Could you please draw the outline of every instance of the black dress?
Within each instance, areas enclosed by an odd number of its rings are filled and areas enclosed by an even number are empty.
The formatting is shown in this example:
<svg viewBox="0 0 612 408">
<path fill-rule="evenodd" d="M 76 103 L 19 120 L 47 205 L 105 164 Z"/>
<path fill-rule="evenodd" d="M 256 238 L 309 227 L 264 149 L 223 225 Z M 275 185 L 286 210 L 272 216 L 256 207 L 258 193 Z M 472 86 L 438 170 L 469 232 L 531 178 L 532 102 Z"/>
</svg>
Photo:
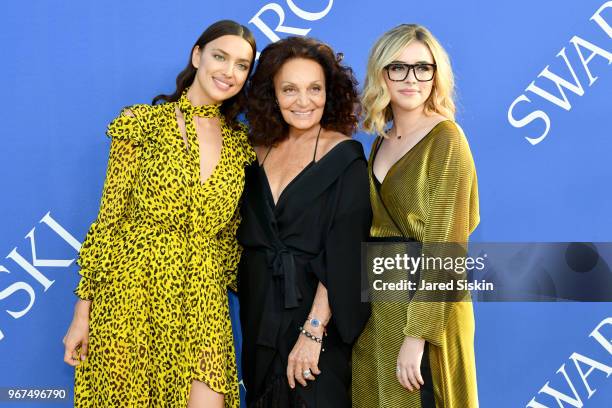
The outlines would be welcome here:
<svg viewBox="0 0 612 408">
<path fill-rule="evenodd" d="M 369 305 L 360 300 L 360 243 L 367 240 L 371 219 L 367 165 L 361 144 L 353 139 L 339 143 L 317 162 L 312 162 L 284 189 L 275 206 L 266 175 L 262 167 L 256 163 L 247 168 L 242 208 L 242 222 L 237 236 L 244 249 L 239 267 L 238 279 L 243 340 L 242 366 L 249 407 L 350 407 L 351 368 L 350 363 L 352 345 L 361 332 L 369 316 Z M 310 311 L 319 281 L 326 287 L 332 314 L 318 364 L 321 374 L 305 388 L 298 383 L 293 391 L 289 388 L 286 376 L 287 359 L 298 338 L 298 327 L 304 323 Z"/>
</svg>

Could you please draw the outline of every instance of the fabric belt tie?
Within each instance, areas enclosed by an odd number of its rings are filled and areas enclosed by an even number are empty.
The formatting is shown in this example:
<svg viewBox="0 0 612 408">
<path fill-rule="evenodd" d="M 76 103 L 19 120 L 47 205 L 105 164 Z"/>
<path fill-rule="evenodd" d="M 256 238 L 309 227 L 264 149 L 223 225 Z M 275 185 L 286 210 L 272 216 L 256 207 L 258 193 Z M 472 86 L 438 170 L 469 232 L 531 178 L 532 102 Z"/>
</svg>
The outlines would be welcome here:
<svg viewBox="0 0 612 408">
<path fill-rule="evenodd" d="M 301 299 L 301 294 L 298 289 L 296 280 L 297 274 L 294 256 L 287 248 L 280 248 L 282 249 L 268 251 L 268 263 L 272 269 L 272 276 L 276 279 L 284 279 L 284 308 L 289 309 L 298 307 Z"/>
<path fill-rule="evenodd" d="M 276 343 L 283 319 L 283 310 L 297 308 L 302 297 L 297 284 L 297 272 L 294 255 L 287 247 L 280 247 L 278 248 L 269 248 L 266 252 L 269 267 L 272 273 L 272 283 L 267 290 L 260 329 L 258 335 L 258 344 L 270 347 L 276 347 Z M 282 297 L 278 296 L 277 288 L 282 288 L 283 293 Z M 283 300 L 280 302 L 274 300 L 277 298 Z"/>
</svg>

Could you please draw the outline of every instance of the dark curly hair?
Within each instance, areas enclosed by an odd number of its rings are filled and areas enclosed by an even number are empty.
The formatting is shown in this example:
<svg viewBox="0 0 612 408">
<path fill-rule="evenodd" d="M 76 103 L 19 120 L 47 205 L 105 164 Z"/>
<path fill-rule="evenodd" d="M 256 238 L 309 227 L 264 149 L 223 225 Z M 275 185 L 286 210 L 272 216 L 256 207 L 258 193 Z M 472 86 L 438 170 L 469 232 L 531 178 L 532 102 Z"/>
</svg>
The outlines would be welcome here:
<svg viewBox="0 0 612 408">
<path fill-rule="evenodd" d="M 262 145 L 267 146 L 275 144 L 287 137 L 289 126 L 284 120 L 277 105 L 273 81 L 275 76 L 286 61 L 296 58 L 302 58 L 315 61 L 322 67 L 325 75 L 326 102 L 321 122 L 323 128 L 340 132 L 346 135 L 352 135 L 356 130 L 360 108 L 356 81 L 351 68 L 341 64 L 342 54 L 336 55 L 331 47 L 315 39 L 302 37 L 289 37 L 270 44 L 262 51 L 258 63 L 247 90 L 247 110 L 246 115 L 250 128 L 249 136 L 253 145 Z"/>
<path fill-rule="evenodd" d="M 176 79 L 176 90 L 171 94 L 161 94 L 152 99 L 153 106 L 159 102 L 174 102 L 179 100 L 184 90 L 193 84 L 197 71 L 192 63 L 192 53 L 197 45 L 201 50 L 210 42 L 225 35 L 234 35 L 242 38 L 250 44 L 254 57 L 256 53 L 256 43 L 252 32 L 246 27 L 232 20 L 222 20 L 214 23 L 207 28 L 197 40 L 191 49 L 186 67 L 179 73 Z M 243 111 L 246 106 L 245 96 L 246 92 L 244 86 L 240 92 L 222 103 L 221 107 L 221 111 L 228 121 L 228 124 L 235 129 L 239 128 L 237 117 Z M 251 63 L 248 74 L 250 74 L 253 66 Z"/>
</svg>

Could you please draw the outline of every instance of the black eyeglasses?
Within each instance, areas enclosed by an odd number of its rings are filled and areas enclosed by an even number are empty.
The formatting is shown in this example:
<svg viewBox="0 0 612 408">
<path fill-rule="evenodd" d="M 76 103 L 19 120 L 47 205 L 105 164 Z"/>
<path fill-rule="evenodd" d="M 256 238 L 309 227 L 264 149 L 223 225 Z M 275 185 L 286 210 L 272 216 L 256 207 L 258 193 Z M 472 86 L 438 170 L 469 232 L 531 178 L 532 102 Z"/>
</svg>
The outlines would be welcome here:
<svg viewBox="0 0 612 408">
<path fill-rule="evenodd" d="M 428 64 L 422 63 L 416 64 L 396 63 L 391 63 L 383 68 L 387 71 L 388 78 L 392 81 L 405 81 L 411 70 L 414 70 L 414 75 L 417 81 L 424 82 L 430 81 L 433 79 L 436 69 L 436 64 Z"/>
</svg>

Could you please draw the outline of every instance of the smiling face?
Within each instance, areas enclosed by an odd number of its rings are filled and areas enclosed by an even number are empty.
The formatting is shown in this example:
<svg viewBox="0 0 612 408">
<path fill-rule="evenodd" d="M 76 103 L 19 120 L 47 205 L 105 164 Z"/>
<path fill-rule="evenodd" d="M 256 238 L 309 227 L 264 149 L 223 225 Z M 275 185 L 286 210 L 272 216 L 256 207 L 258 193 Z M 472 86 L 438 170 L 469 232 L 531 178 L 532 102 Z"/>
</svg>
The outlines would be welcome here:
<svg viewBox="0 0 612 408">
<path fill-rule="evenodd" d="M 407 78 L 403 81 L 390 81 L 387 71 L 383 72 L 383 76 L 391 98 L 391 105 L 396 109 L 411 111 L 423 109 L 425 103 L 431 94 L 433 88 L 434 80 L 423 82 L 417 80 L 415 76 L 414 69 L 411 69 Z M 434 58 L 428 47 L 422 42 L 416 40 L 409 43 L 392 63 L 417 64 L 435 64 Z"/>
<path fill-rule="evenodd" d="M 197 71 L 192 87 L 203 104 L 219 103 L 236 95 L 242 88 L 248 77 L 249 69 L 253 59 L 253 51 L 250 44 L 241 37 L 234 35 L 224 35 L 206 44 L 204 48 L 195 47 L 192 54 L 192 63 Z"/>
<path fill-rule="evenodd" d="M 301 130 L 307 130 L 319 124 L 323 115 L 326 100 L 325 75 L 322 66 L 313 60 L 300 58 L 294 58 L 285 62 L 278 71 L 273 79 L 275 93 L 282 117 L 289 126 Z"/>
</svg>

